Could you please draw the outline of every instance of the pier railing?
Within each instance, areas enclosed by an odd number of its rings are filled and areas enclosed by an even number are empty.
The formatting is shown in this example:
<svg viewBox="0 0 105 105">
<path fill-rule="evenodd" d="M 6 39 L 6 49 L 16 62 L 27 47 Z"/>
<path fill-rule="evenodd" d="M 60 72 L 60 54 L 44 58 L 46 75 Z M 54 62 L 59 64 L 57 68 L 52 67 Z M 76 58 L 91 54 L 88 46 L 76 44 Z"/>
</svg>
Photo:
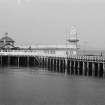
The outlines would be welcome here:
<svg viewBox="0 0 105 105">
<path fill-rule="evenodd" d="M 48 54 L 41 52 L 36 51 L 32 51 L 18 50 L 13 50 L 9 51 L 0 51 L 0 55 L 4 55 L 19 56 L 35 56 L 50 57 L 62 57 L 66 59 L 70 59 L 78 61 L 82 61 L 95 62 L 105 62 L 105 57 L 103 56 L 94 56 L 96 55 L 92 56 L 81 55 L 77 55 L 73 56 L 75 55 L 71 55 L 67 56 L 66 54 L 59 54 L 61 55 L 57 54 Z"/>
</svg>

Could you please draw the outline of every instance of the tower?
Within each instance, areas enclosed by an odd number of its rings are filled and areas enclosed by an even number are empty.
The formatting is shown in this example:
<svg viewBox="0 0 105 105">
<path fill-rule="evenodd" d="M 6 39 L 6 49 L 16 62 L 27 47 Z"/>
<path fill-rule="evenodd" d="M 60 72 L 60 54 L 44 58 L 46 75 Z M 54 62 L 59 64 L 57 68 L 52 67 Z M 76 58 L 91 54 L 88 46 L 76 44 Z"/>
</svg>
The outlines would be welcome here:
<svg viewBox="0 0 105 105">
<path fill-rule="evenodd" d="M 76 26 L 72 26 L 69 34 L 68 35 L 70 36 L 66 36 L 66 43 L 68 56 L 73 55 L 71 56 L 76 55 L 77 55 L 78 45 L 79 40 L 77 36 L 77 33 Z"/>
</svg>

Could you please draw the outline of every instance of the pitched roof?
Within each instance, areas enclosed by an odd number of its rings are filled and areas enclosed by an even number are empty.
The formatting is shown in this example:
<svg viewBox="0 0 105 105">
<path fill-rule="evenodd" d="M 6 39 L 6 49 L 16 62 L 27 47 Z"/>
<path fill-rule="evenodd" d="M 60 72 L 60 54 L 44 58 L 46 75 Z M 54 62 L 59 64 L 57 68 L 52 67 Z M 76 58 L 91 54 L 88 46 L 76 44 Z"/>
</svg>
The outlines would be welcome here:
<svg viewBox="0 0 105 105">
<path fill-rule="evenodd" d="M 15 42 L 13 39 L 7 36 L 3 37 L 0 39 L 0 42 L 5 42 L 3 41 L 8 42 Z"/>
</svg>

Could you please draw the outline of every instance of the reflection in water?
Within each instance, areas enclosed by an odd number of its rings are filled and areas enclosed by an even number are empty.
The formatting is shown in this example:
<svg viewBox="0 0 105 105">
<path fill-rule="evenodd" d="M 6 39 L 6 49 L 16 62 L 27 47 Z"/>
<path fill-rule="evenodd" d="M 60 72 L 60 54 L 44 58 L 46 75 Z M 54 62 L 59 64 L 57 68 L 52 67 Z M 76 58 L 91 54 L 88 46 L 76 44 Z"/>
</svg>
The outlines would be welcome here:
<svg viewBox="0 0 105 105">
<path fill-rule="evenodd" d="M 99 79 L 80 76 L 66 76 L 63 74 L 56 73 L 52 73 L 47 71 L 44 72 L 43 70 L 36 68 L 0 68 L 0 105 L 104 105 L 105 103 L 105 80 Z"/>
</svg>

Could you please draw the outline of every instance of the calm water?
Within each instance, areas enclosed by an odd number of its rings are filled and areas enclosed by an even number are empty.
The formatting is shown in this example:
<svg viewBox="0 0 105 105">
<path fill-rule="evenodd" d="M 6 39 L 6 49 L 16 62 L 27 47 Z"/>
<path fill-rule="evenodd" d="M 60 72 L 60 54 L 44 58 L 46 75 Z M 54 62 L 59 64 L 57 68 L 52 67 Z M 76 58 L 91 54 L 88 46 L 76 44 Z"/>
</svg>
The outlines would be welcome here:
<svg viewBox="0 0 105 105">
<path fill-rule="evenodd" d="M 0 68 L 0 105 L 105 105 L 105 80 L 95 78 L 79 77 L 70 76 L 66 76 L 63 74 L 52 73 L 47 71 L 45 73 L 43 70 L 35 68 L 30 69 L 28 68 L 19 68 L 21 69 L 15 68 Z"/>
</svg>

